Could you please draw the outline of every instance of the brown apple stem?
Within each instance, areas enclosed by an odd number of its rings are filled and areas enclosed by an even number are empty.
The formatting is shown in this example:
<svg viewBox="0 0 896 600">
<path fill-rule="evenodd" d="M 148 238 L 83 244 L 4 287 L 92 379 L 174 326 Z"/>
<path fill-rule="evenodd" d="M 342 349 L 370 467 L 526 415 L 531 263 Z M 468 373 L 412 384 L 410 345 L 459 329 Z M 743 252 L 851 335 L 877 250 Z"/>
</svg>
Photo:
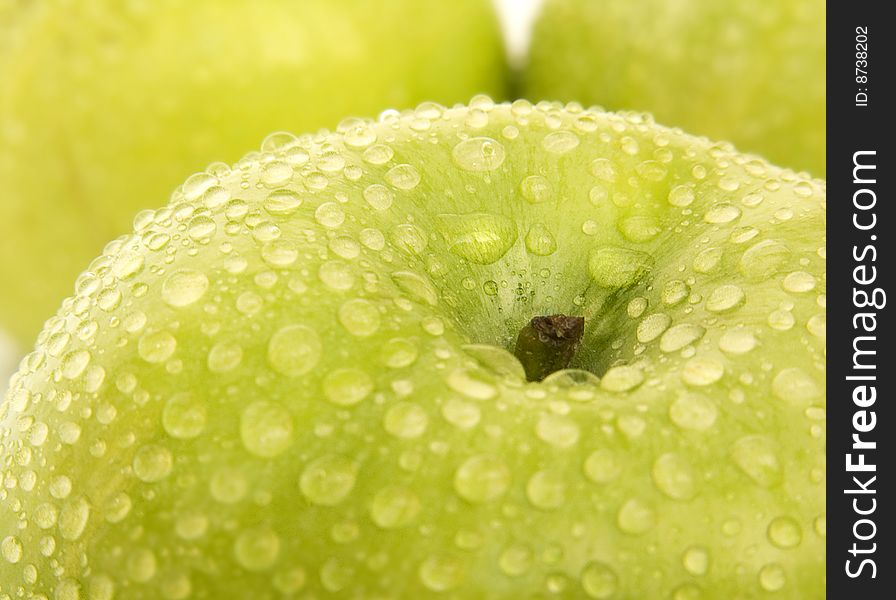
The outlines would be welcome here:
<svg viewBox="0 0 896 600">
<path fill-rule="evenodd" d="M 534 317 L 518 334 L 514 355 L 523 364 L 528 381 L 540 381 L 552 373 L 568 367 L 577 352 L 584 333 L 584 317 L 559 314 L 555 315 Z"/>
</svg>

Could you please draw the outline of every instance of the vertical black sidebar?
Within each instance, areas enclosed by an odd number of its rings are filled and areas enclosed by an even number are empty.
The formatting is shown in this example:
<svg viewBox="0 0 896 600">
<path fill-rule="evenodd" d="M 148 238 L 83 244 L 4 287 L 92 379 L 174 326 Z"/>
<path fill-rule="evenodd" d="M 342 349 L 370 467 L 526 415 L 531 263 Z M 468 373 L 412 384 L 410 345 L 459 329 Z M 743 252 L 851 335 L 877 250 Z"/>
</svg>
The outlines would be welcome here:
<svg viewBox="0 0 896 600">
<path fill-rule="evenodd" d="M 896 597 L 896 565 L 892 546 L 896 543 L 892 514 L 896 507 L 896 408 L 893 315 L 889 302 L 896 302 L 893 286 L 895 265 L 893 250 L 896 227 L 893 208 L 896 167 L 893 148 L 896 143 L 893 114 L 896 109 L 892 80 L 896 76 L 895 25 L 883 14 L 892 6 L 885 2 L 827 2 L 827 97 L 828 275 L 827 309 L 828 318 L 827 547 L 828 599 L 873 600 Z"/>
</svg>

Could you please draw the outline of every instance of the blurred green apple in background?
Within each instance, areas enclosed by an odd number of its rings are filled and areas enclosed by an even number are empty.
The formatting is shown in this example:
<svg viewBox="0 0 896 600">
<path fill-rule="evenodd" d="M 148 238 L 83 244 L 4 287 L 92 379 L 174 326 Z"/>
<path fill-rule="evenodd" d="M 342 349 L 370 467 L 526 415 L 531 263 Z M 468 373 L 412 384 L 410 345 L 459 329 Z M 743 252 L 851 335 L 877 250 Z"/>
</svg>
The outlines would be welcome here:
<svg viewBox="0 0 896 600">
<path fill-rule="evenodd" d="M 535 28 L 524 88 L 527 97 L 597 104 L 611 110 L 640 110 L 652 112 L 658 121 L 695 133 L 734 142 L 739 150 L 762 155 L 775 163 L 825 176 L 826 61 L 825 3 L 821 0 L 547 0 Z"/>
<path fill-rule="evenodd" d="M 13 381 L 0 414 L 0 597 L 126 600 L 324 598 L 799 600 L 823 597 L 825 566 L 825 334 L 824 183 L 737 153 L 732 147 L 659 126 L 641 114 L 612 114 L 556 104 L 497 104 L 479 96 L 467 107 L 447 109 L 432 103 L 373 122 L 347 119 L 335 134 L 295 137 L 279 134 L 229 169 L 222 164 L 187 179 L 164 209 L 139 213 L 133 234 L 116 239 L 85 271 Z M 521 358 L 550 363 L 554 332 L 527 322 L 584 323 L 577 353 L 540 381 L 527 381 Z"/>
<path fill-rule="evenodd" d="M 231 162 L 273 130 L 310 131 L 333 126 L 346 115 L 372 116 L 387 108 L 411 106 L 423 100 L 456 103 L 483 91 L 502 96 L 505 78 L 503 49 L 495 15 L 489 0 L 247 0 L 61 1 L 41 0 L 0 6 L 0 262 L 0 326 L 30 344 L 44 319 L 70 290 L 71 280 L 108 239 L 130 230 L 132 216 L 141 208 L 156 206 L 187 176 L 215 160 Z"/>
</svg>

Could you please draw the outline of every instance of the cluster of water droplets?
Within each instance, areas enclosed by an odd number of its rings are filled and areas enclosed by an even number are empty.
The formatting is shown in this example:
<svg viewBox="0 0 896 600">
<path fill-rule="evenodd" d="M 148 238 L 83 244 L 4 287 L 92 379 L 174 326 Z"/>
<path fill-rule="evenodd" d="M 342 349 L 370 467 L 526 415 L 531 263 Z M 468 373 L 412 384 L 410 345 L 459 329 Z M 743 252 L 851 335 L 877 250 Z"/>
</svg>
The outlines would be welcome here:
<svg viewBox="0 0 896 600">
<path fill-rule="evenodd" d="M 137 215 L 134 234 L 113 241 L 86 271 L 21 368 L 0 413 L 3 483 L 0 493 L 0 598 L 186 598 L 224 592 L 231 576 L 266 597 L 384 593 L 403 598 L 448 591 L 463 595 L 617 598 L 634 594 L 708 599 L 724 585 L 749 586 L 758 595 L 794 589 L 795 566 L 824 553 L 823 442 L 824 254 L 817 241 L 823 217 L 823 186 L 709 142 L 658 127 L 643 115 L 613 115 L 570 105 L 495 104 L 481 96 L 467 107 L 450 109 L 431 104 L 371 121 L 347 119 L 334 134 L 268 136 L 261 149 L 232 166 L 217 164 L 187 180 L 165 208 Z M 508 351 L 518 327 L 536 314 L 583 313 L 589 326 L 575 367 L 527 384 L 520 364 Z"/>
</svg>

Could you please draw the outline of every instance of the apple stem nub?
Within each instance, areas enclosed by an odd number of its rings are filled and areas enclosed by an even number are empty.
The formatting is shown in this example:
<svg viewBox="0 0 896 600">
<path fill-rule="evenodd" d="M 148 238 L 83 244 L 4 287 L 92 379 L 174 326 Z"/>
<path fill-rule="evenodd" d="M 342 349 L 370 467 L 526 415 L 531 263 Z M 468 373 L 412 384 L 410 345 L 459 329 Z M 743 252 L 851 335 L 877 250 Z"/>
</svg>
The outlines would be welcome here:
<svg viewBox="0 0 896 600">
<path fill-rule="evenodd" d="M 514 354 L 522 364 L 529 381 L 540 381 L 552 373 L 568 367 L 575 355 L 584 334 L 584 317 L 558 314 L 556 315 L 534 317 L 520 332 L 517 338 Z"/>
</svg>

